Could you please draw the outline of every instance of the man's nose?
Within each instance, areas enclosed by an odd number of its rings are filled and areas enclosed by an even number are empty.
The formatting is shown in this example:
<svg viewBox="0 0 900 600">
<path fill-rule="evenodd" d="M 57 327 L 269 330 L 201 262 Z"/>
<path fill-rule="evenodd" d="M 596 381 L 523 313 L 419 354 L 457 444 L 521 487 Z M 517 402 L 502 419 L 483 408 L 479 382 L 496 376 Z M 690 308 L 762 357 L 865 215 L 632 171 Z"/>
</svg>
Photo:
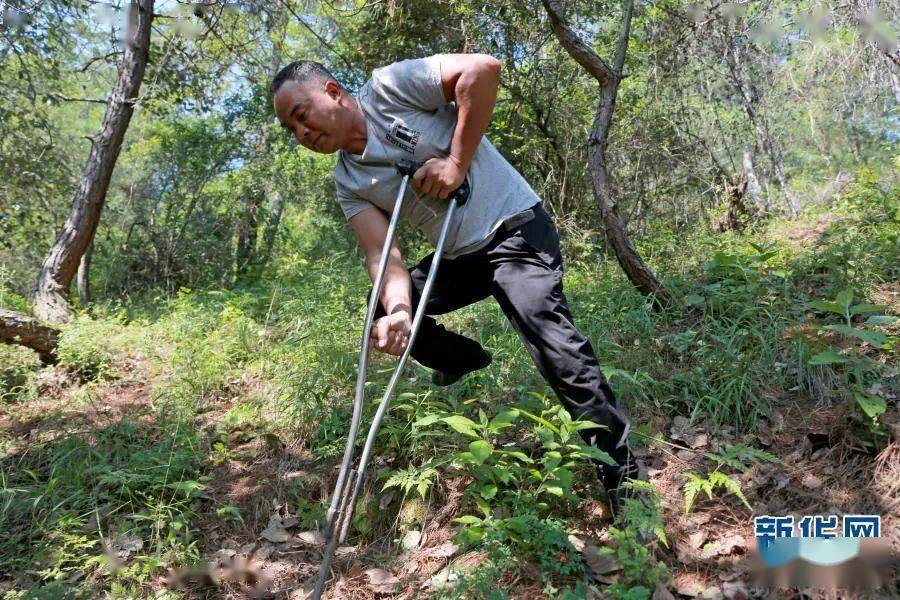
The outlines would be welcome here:
<svg viewBox="0 0 900 600">
<path fill-rule="evenodd" d="M 298 141 L 302 143 L 308 138 L 309 130 L 307 127 L 299 123 L 295 130 L 295 135 Z"/>
</svg>

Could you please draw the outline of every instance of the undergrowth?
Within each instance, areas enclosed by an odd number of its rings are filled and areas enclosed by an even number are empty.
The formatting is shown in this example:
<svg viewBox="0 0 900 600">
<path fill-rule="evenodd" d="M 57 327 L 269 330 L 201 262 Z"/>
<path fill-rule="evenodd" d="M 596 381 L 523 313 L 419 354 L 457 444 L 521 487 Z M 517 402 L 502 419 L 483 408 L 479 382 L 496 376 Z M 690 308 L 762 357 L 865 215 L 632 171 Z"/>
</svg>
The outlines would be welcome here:
<svg viewBox="0 0 900 600">
<path fill-rule="evenodd" d="M 205 551 L 200 539 L 204 519 L 245 523 L 246 510 L 208 497 L 210 474 L 233 458 L 236 447 L 260 436 L 272 436 L 307 451 L 324 465 L 333 465 L 346 439 L 367 281 L 356 257 L 350 253 L 323 254 L 313 241 L 305 241 L 315 260 L 296 254 L 277 258 L 272 276 L 228 290 L 181 290 L 174 295 L 95 304 L 64 329 L 58 357 L 68 383 L 53 391 L 69 399 L 66 410 L 79 411 L 78 394 L 147 377 L 146 414 L 97 425 L 34 414 L 35 437 L 24 439 L 3 429 L 0 450 L 0 581 L 12 582 L 4 598 L 79 596 L 102 590 L 111 598 L 150 597 L 154 576 L 201 559 Z M 886 440 L 878 418 L 888 404 L 887 390 L 873 384 L 896 380 L 896 308 L 871 301 L 880 285 L 898 281 L 898 187 L 886 189 L 864 170 L 830 210 L 831 223 L 815 245 L 798 250 L 762 227 L 742 235 L 714 236 L 698 231 L 645 241 L 642 249 L 684 305 L 658 312 L 628 285 L 612 258 L 585 251 L 565 267 L 569 300 L 576 322 L 591 340 L 613 388 L 639 424 L 651 408 L 735 433 L 753 430 L 775 402 L 802 393 L 826 402 L 852 402 L 875 450 Z M 609 458 L 581 443 L 579 431 L 593 424 L 573 422 L 531 364 L 526 351 L 494 302 L 482 302 L 445 318 L 447 325 L 476 338 L 494 354 L 495 364 L 446 389 L 431 388 L 426 370 L 413 366 L 402 382 L 377 440 L 380 461 L 368 494 L 360 500 L 353 536 L 364 544 L 395 538 L 395 529 L 418 529 L 442 479 L 463 477 L 468 482 L 456 527 L 459 543 L 488 553 L 490 560 L 438 594 L 441 598 L 515 598 L 514 590 L 504 588 L 504 575 L 529 565 L 547 596 L 579 598 L 595 585 L 567 537 L 578 520 L 578 499 L 594 495 L 593 466 Z M 622 598 L 646 598 L 666 575 L 654 556 L 653 544 L 666 543 L 659 513 L 653 502 L 632 507 L 612 532 L 611 551 L 625 573 L 612 592 Z M 31 353 L 0 348 L 0 403 L 8 413 L 40 397 L 42 368 Z M 699 495 L 741 497 L 727 452 L 708 457 L 715 465 L 710 472 L 687 474 L 690 509 Z M 319 494 L 329 481 L 309 479 L 315 485 L 293 489 L 291 498 L 306 527 L 315 527 L 322 516 Z M 370 367 L 370 390 L 382 389 L 393 361 L 378 355 Z M 20 300 L 4 291 L 0 277 L 0 304 L 22 309 Z M 203 429 L 201 416 L 219 410 L 219 426 Z M 398 495 L 382 510 L 381 501 L 390 490 Z M 368 402 L 363 431 L 375 410 Z M 769 460 L 751 449 L 743 455 Z"/>
</svg>

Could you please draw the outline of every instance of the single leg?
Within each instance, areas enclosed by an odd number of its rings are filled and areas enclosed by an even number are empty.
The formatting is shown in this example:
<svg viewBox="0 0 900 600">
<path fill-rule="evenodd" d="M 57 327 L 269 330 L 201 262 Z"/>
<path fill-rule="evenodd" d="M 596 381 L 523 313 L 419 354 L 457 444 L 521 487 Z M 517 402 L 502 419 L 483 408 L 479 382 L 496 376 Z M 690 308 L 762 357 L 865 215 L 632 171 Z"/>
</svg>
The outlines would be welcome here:
<svg viewBox="0 0 900 600">
<path fill-rule="evenodd" d="M 607 452 L 621 465 L 628 461 L 630 453 L 627 446 L 628 418 L 618 406 L 612 391 L 604 377 L 590 342 L 575 327 L 562 287 L 563 268 L 556 229 L 545 210 L 538 206 L 536 218 L 515 230 L 488 252 L 493 270 L 492 293 L 522 339 L 539 371 L 548 382 L 572 417 L 593 421 L 609 429 L 582 430 L 581 434 L 587 443 Z M 610 473 L 611 469 L 603 469 L 600 476 Z"/>
<path fill-rule="evenodd" d="M 464 256 L 454 260 L 442 260 L 426 309 L 426 315 L 438 315 L 448 313 L 490 296 L 490 273 L 485 257 Z M 453 373 L 469 371 L 481 361 L 485 352 L 481 345 L 476 341 L 447 329 L 433 318 L 426 316 L 423 320 L 416 340 L 410 355 L 423 366 L 435 370 Z M 409 270 L 412 283 L 412 311 L 416 312 L 434 254 L 430 254 L 417 265 Z M 375 315 L 376 320 L 386 314 L 380 302 Z"/>
</svg>

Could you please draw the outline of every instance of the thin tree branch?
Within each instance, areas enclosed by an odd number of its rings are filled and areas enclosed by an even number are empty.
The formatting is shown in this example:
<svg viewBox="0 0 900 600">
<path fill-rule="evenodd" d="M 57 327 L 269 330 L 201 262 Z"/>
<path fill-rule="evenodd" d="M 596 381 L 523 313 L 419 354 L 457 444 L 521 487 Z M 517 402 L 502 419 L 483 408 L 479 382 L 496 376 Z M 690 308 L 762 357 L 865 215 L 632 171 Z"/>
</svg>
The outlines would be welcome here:
<svg viewBox="0 0 900 600">
<path fill-rule="evenodd" d="M 624 12 L 623 22 L 621 31 L 617 41 L 615 58 L 613 67 L 618 78 L 621 78 L 629 40 L 631 20 L 633 13 L 633 0 L 625 0 L 623 8 Z"/>
<path fill-rule="evenodd" d="M 55 93 L 49 93 L 45 96 L 54 100 L 70 102 L 80 102 L 100 104 L 106 105 L 108 102 L 108 100 L 77 98 L 70 97 Z"/>
<path fill-rule="evenodd" d="M 114 56 L 118 55 L 123 54 L 123 51 L 114 51 L 107 54 L 99 56 L 95 56 L 85 62 L 83 66 L 78 70 L 81 72 L 86 72 L 90 66 L 96 62 L 101 61 L 107 61 Z"/>
<path fill-rule="evenodd" d="M 560 43 L 571 56 L 577 62 L 602 85 L 609 81 L 617 78 L 616 72 L 588 45 L 578 35 L 569 25 L 565 19 L 562 8 L 558 0 L 541 0 L 550 18 L 551 25 Z M 627 18 L 630 20 L 630 10 Z"/>
<path fill-rule="evenodd" d="M 295 10 L 294 7 L 284 0 L 278 0 L 295 18 L 302 26 L 306 29 L 329 51 L 341 59 L 350 71 L 357 71 L 357 69 L 351 64 L 347 58 L 340 53 L 326 40 L 308 24 L 305 21 Z"/>
</svg>

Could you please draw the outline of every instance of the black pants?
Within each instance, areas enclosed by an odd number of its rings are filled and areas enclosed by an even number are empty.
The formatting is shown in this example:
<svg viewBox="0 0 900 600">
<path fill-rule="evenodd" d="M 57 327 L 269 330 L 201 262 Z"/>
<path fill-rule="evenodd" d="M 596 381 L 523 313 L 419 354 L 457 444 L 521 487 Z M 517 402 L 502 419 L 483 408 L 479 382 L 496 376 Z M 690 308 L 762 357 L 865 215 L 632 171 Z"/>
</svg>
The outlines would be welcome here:
<svg viewBox="0 0 900 600">
<path fill-rule="evenodd" d="M 557 231 L 549 215 L 541 204 L 532 207 L 536 217 L 526 223 L 510 229 L 501 228 L 485 248 L 450 260 L 442 258 L 426 309 L 426 315 L 444 314 L 491 296 L 495 298 L 523 341 L 537 367 L 573 418 L 590 420 L 609 428 L 580 431 L 586 442 L 607 452 L 621 464 L 628 454 L 627 445 L 628 419 L 618 407 L 614 395 L 603 375 L 590 342 L 576 329 L 565 298 L 562 284 L 563 268 Z M 474 340 L 447 330 L 434 319 L 425 316 L 410 355 L 425 367 L 452 373 L 469 371 L 481 357 L 481 346 Z M 409 271 L 412 281 L 412 307 L 415 312 L 433 257 L 432 253 Z M 376 318 L 385 315 L 383 307 L 379 306 Z"/>
</svg>

